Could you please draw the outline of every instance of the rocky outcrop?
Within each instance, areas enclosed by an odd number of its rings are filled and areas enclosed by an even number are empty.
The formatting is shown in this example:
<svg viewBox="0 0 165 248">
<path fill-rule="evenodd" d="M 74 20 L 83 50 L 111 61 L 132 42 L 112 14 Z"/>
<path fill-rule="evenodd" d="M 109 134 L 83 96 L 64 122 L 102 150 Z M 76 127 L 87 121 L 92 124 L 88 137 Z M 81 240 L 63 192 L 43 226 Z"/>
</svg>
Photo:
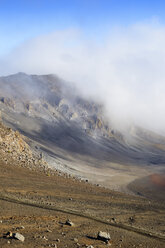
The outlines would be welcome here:
<svg viewBox="0 0 165 248">
<path fill-rule="evenodd" d="M 24 73 L 19 73 L 14 75 L 4 77 L 0 77 L 0 109 L 2 112 L 3 121 L 13 128 L 18 130 L 29 138 L 47 146 L 47 148 L 51 147 L 51 152 L 57 148 L 73 154 L 93 157 L 100 160 L 110 161 L 119 164 L 145 164 L 147 165 L 152 164 L 161 165 L 165 163 L 165 141 L 164 137 L 158 137 L 157 135 L 137 127 L 128 129 L 124 133 L 119 131 L 110 120 L 110 117 L 107 119 L 104 113 L 104 107 L 100 102 L 84 97 L 75 87 L 54 75 L 28 75 Z M 58 152 L 55 152 L 55 158 Z"/>
<path fill-rule="evenodd" d="M 18 165 L 20 165 L 24 167 L 34 168 L 38 165 L 46 165 L 46 162 L 38 155 L 33 153 L 31 149 L 24 139 L 25 139 L 23 135 L 21 135 L 18 131 L 14 131 L 10 128 L 6 127 L 1 121 L 0 124 L 0 149 L 1 159 L 5 162 L 7 163 L 13 161 Z"/>
<path fill-rule="evenodd" d="M 99 135 L 103 135 L 106 137 L 112 136 L 111 129 L 106 119 L 103 115 L 103 106 L 90 100 L 83 98 L 79 92 L 74 88 L 74 89 L 61 79 L 54 75 L 47 75 L 41 76 L 33 75 L 29 75 L 22 73 L 17 74 L 5 77 L 0 77 L 0 103 L 3 107 L 3 105 L 9 109 L 18 113 L 24 113 L 28 116 L 47 119 L 52 121 L 56 120 L 65 119 L 71 125 L 76 122 L 76 126 L 77 125 L 85 132 L 92 136 L 94 134 L 99 133 Z"/>
</svg>

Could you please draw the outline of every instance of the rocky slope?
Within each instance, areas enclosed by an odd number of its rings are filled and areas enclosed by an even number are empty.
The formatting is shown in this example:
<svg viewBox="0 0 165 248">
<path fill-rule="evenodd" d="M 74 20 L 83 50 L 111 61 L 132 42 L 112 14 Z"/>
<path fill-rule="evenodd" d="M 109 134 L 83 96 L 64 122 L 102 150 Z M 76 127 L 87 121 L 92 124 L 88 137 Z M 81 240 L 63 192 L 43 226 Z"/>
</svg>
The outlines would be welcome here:
<svg viewBox="0 0 165 248">
<path fill-rule="evenodd" d="M 51 162 L 63 169 L 70 166 L 75 169 L 79 169 L 81 174 L 85 171 L 94 176 L 94 182 L 98 179 L 108 183 L 113 181 L 112 174 L 118 173 L 114 180 L 116 186 L 122 181 L 122 175 L 135 175 L 136 171 L 131 168 L 136 168 L 135 164 L 139 164 L 137 175 L 143 163 L 139 163 L 135 158 L 150 151 L 143 161 L 147 161 L 150 166 L 159 166 L 159 162 L 163 160 L 164 141 L 162 137 L 156 136 L 153 143 L 153 135 L 141 130 L 133 130 L 133 134 L 139 142 L 135 147 L 130 147 L 119 133 L 115 133 L 110 127 L 106 128 L 106 122 L 102 115 L 100 119 L 104 126 L 95 123 L 88 131 L 81 125 L 94 116 L 89 113 L 101 113 L 101 106 L 89 108 L 81 106 L 83 112 L 87 108 L 89 116 L 81 122 L 80 111 L 77 110 L 77 105 L 73 106 L 78 112 L 75 122 L 59 110 L 59 106 L 49 105 L 50 109 L 42 105 L 43 98 L 34 98 L 40 100 L 39 104 L 31 99 L 27 110 L 26 99 L 26 94 L 22 97 L 21 92 L 16 91 L 14 82 L 14 92 L 5 96 L 4 88 L 9 84 L 4 84 L 0 92 L 2 96 L 1 101 L 2 118 L 4 122 L 27 135 L 25 136 L 0 123 L 0 247 L 21 247 L 34 247 L 39 248 L 43 247 L 70 248 L 85 247 L 89 248 L 118 247 L 128 248 L 137 247 L 163 248 L 165 240 L 164 198 L 150 197 L 150 191 L 146 194 L 151 200 L 143 197 L 144 190 L 142 186 L 145 182 L 145 190 L 148 190 L 148 185 L 154 187 L 151 181 L 147 182 L 148 178 L 144 181 L 140 179 L 140 193 L 138 182 L 134 182 L 132 187 L 138 192 L 138 197 L 109 190 L 109 189 L 91 184 L 87 181 L 49 169 L 44 159 L 47 159 L 46 154 L 53 158 Z M 111 238 L 108 244 L 97 236 L 101 232 L 105 232 L 107 236 Z M 134 149 L 131 160 L 125 158 L 131 154 L 130 149 Z M 111 161 L 121 161 L 124 157 L 123 164 L 111 163 Z M 156 173 L 151 179 L 158 181 L 158 177 Z M 141 179 L 145 174 L 145 167 L 141 172 Z M 133 167 L 129 165 L 130 160 L 135 161 Z M 22 241 L 15 239 L 15 233 L 18 238 L 23 237 Z M 152 164 L 147 158 L 160 160 L 152 160 Z M 146 149 L 142 152 L 142 145 Z M 121 151 L 126 152 L 120 156 Z M 154 195 L 158 195 L 157 190 Z M 162 196 L 165 191 L 161 191 Z M 98 170 L 100 165 L 100 173 Z"/>
<path fill-rule="evenodd" d="M 83 98 L 79 91 L 54 75 L 36 76 L 38 75 L 27 75 L 23 73 L 17 74 L 0 78 L 0 107 L 3 113 L 3 119 L 14 127 L 27 135 L 37 139 L 44 140 L 61 148 L 70 152 L 90 155 L 113 161 L 122 162 L 126 162 L 128 155 L 132 163 L 136 161 L 151 163 L 164 163 L 165 159 L 164 153 L 165 143 L 165 138 L 155 138 L 152 134 L 148 139 L 148 133 L 142 129 L 131 128 L 129 132 L 135 143 L 129 144 L 128 140 L 125 140 L 123 135 L 114 128 L 104 116 L 104 109 L 102 105 L 90 100 Z"/>
<path fill-rule="evenodd" d="M 7 163 L 0 160 L 0 247 L 7 248 L 11 247 L 16 248 L 24 247 L 29 248 L 34 247 L 38 248 L 51 247 L 61 248 L 65 247 L 72 248 L 93 248 L 117 247 L 130 248 L 148 247 L 153 248 L 163 248 L 165 243 L 165 221 L 164 217 L 165 213 L 164 204 L 157 201 L 146 199 L 140 196 L 137 197 L 113 191 L 93 185 L 85 181 L 81 181 L 67 176 L 62 176 L 57 173 L 46 176 L 43 172 L 36 170 L 30 170 L 27 168 L 17 166 L 17 158 L 12 160 L 8 157 Z M 99 231 L 108 233 L 105 235 L 111 238 L 107 245 L 106 239 L 102 240 L 98 238 Z M 15 239 L 15 233 L 20 239 Z"/>
<path fill-rule="evenodd" d="M 0 109 L 2 113 L 3 122 L 14 129 L 19 131 L 25 136 L 29 138 L 28 143 L 37 153 L 37 149 L 44 154 L 44 158 L 48 163 L 57 168 L 66 172 L 83 177 L 88 178 L 93 182 L 104 183 L 105 186 L 112 186 L 118 189 L 118 185 L 122 186 L 140 177 L 155 173 L 161 173 L 164 171 L 165 155 L 165 138 L 137 127 L 131 127 L 127 133 L 127 137 L 113 127 L 110 122 L 104 115 L 104 107 L 99 103 L 91 99 L 85 99 L 75 87 L 54 75 L 46 75 L 42 76 L 32 75 L 28 75 L 24 73 L 20 73 L 5 77 L 0 77 Z"/>
<path fill-rule="evenodd" d="M 1 161 L 7 163 L 5 164 L 12 163 L 13 163 L 13 167 L 15 165 L 23 167 L 28 167 L 26 168 L 31 169 L 36 170 L 34 169 L 41 170 L 48 169 L 47 163 L 44 161 L 40 154 L 34 153 L 26 142 L 26 138 L 17 131 L 13 131 L 12 129 L 5 126 L 0 119 L 0 151 Z"/>
<path fill-rule="evenodd" d="M 65 82 L 54 75 L 37 76 L 35 75 L 27 75 L 23 73 L 18 73 L 18 74 L 6 77 L 0 77 L 0 87 L 1 91 L 0 96 L 0 101 L 11 110 L 18 113 L 28 115 L 26 116 L 37 118 L 42 118 L 48 121 L 51 121 L 55 123 L 66 120 L 71 122 L 71 124 L 75 124 L 79 126 L 82 130 L 91 134 L 91 135 L 95 135 L 95 132 L 100 133 L 105 136 L 111 136 L 111 132 L 113 132 L 108 125 L 108 123 L 103 117 L 102 110 L 102 106 L 91 101 L 82 98 L 79 93 L 74 88 L 70 86 Z"/>
</svg>

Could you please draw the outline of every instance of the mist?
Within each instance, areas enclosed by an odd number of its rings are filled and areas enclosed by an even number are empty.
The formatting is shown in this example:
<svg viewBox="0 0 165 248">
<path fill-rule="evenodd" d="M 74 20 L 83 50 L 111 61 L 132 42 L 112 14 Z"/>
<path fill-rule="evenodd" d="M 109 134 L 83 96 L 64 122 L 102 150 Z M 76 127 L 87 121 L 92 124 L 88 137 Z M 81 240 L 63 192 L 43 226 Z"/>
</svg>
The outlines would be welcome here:
<svg viewBox="0 0 165 248">
<path fill-rule="evenodd" d="M 26 41 L 5 56 L 0 58 L 0 75 L 6 75 L 16 73 L 21 71 L 30 74 L 55 74 L 69 82 L 74 82 L 76 86 L 80 89 L 81 93 L 87 97 L 91 97 L 104 103 L 105 109 L 105 113 L 110 120 L 116 127 L 121 129 L 133 124 L 155 131 L 162 134 L 165 134 L 165 64 L 165 27 L 157 23 L 147 24 L 141 23 L 126 28 L 122 27 L 118 27 L 111 29 L 102 37 L 90 38 L 81 31 L 77 29 L 61 30 Z"/>
</svg>

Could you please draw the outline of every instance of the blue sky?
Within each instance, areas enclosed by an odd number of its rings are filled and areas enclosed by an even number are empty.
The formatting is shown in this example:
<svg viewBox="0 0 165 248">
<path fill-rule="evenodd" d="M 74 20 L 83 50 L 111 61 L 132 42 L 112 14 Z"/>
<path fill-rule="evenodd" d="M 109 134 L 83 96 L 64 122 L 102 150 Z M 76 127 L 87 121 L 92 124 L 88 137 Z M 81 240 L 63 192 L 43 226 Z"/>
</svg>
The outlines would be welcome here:
<svg viewBox="0 0 165 248">
<path fill-rule="evenodd" d="M 84 94 L 90 96 L 94 96 L 104 102 L 108 116 L 113 119 L 115 125 L 127 125 L 128 122 L 132 122 L 150 129 L 164 132 L 165 122 L 165 117 L 164 113 L 165 105 L 165 96 L 164 98 L 165 87 L 165 0 L 156 0 L 64 0 L 0 0 L 0 75 L 7 75 L 19 72 L 24 72 L 30 74 L 46 74 L 53 73 L 66 80 L 66 81 L 75 82 Z"/>
<path fill-rule="evenodd" d="M 157 20 L 164 25 L 165 19 L 164 15 L 165 7 L 165 1 L 139 0 L 13 0 L 0 0 L 0 55 L 10 52 L 17 45 L 24 41 L 40 35 L 45 34 L 59 30 L 70 28 L 80 28 L 88 36 L 98 37 L 102 32 L 106 32 L 106 29 L 117 26 L 128 26 L 138 22 L 147 22 L 153 19 Z"/>
</svg>

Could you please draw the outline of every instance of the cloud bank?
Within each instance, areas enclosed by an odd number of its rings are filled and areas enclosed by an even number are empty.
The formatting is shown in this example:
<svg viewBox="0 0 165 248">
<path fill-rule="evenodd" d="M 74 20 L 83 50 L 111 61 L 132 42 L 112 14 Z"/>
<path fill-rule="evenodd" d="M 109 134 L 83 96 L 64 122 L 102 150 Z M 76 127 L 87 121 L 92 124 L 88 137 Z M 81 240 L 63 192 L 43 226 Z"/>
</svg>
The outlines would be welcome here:
<svg viewBox="0 0 165 248">
<path fill-rule="evenodd" d="M 155 24 L 140 24 L 125 28 L 117 28 L 112 30 L 104 37 L 99 37 L 95 40 L 89 39 L 78 30 L 73 29 L 56 32 L 27 41 L 20 46 L 16 48 L 4 58 L 0 58 L 0 75 L 15 73 L 20 71 L 32 74 L 45 74 L 54 73 L 66 80 L 74 82 L 81 90 L 82 94 L 96 98 L 104 103 L 107 115 L 113 123 L 118 127 L 133 123 L 158 132 L 165 134 L 165 27 Z"/>
</svg>

